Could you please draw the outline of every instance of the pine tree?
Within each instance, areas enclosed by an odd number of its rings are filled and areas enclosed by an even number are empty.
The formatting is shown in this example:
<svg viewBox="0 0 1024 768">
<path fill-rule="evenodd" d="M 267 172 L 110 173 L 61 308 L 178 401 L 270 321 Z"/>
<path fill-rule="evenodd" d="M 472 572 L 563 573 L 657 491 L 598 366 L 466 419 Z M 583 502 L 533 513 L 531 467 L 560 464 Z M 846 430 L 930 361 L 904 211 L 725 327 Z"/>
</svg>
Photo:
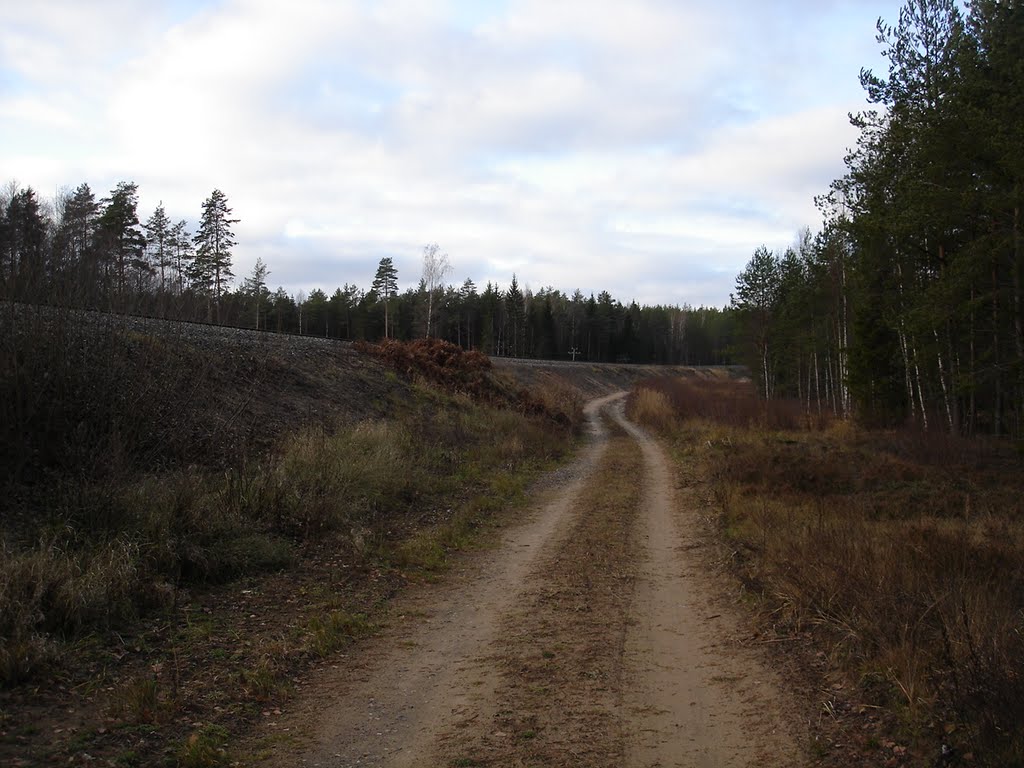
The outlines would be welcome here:
<svg viewBox="0 0 1024 768">
<path fill-rule="evenodd" d="M 230 226 L 240 220 L 230 218 L 232 210 L 227 204 L 226 195 L 216 188 L 204 203 L 198 231 L 194 238 L 196 249 L 194 272 L 199 283 L 212 290 L 215 310 L 215 321 L 220 322 L 220 300 L 226 286 L 234 276 L 231 270 L 231 249 L 237 244 Z"/>
<path fill-rule="evenodd" d="M 480 315 L 481 319 L 480 342 L 482 351 L 489 355 L 502 355 L 501 339 L 500 316 L 501 292 L 497 286 L 488 281 L 484 291 L 480 297 Z"/>
<path fill-rule="evenodd" d="M 1024 86 L 1024 3 L 995 0 L 973 0 L 967 23 L 972 36 L 971 65 L 968 76 L 968 129 L 974 141 L 976 167 L 979 174 L 980 240 L 987 287 L 979 287 L 979 295 L 988 297 L 988 332 L 980 345 L 979 385 L 992 401 L 993 431 L 1001 433 L 1007 388 L 1016 388 L 1016 396 L 1010 401 L 1017 416 L 1017 433 L 1024 429 L 1024 246 Z"/>
<path fill-rule="evenodd" d="M 106 199 L 101 202 L 104 206 L 98 222 L 98 239 L 106 273 L 104 277 L 109 289 L 111 280 L 116 282 L 115 294 L 122 303 L 126 293 L 128 273 L 133 268 L 141 272 L 148 267 L 143 257 L 146 241 L 139 224 L 137 212 L 138 198 L 137 194 L 138 186 L 133 182 L 120 182 Z"/>
<path fill-rule="evenodd" d="M 389 324 L 389 309 L 390 299 L 396 295 L 398 287 L 397 280 L 397 270 L 394 265 L 391 257 L 382 257 L 372 284 L 372 291 L 384 302 L 385 316 L 385 338 L 389 337 L 390 333 Z"/>
<path fill-rule="evenodd" d="M 773 348 L 770 342 L 773 318 L 777 308 L 781 280 L 779 264 L 773 253 L 763 246 L 756 250 L 751 259 L 736 280 L 736 293 L 730 297 L 732 308 L 739 313 L 756 354 L 753 367 L 757 372 L 763 395 L 770 398 L 774 392 L 772 356 Z"/>
<path fill-rule="evenodd" d="M 185 278 L 192 273 L 192 266 L 194 258 L 194 250 L 192 238 L 187 228 L 187 221 L 179 220 L 171 230 L 171 243 L 173 251 L 172 265 L 175 273 L 176 288 L 179 295 L 184 292 Z"/>
<path fill-rule="evenodd" d="M 165 211 L 162 200 L 144 226 L 148 247 L 153 261 L 159 269 L 161 293 L 166 289 L 166 269 L 172 265 L 173 247 L 172 241 L 173 231 L 170 220 Z"/>
<path fill-rule="evenodd" d="M 47 230 L 35 191 L 30 187 L 18 191 L 11 197 L 3 216 L 3 237 L 0 243 L 0 280 L 4 286 L 4 293 L 9 297 L 23 300 L 38 298 L 44 274 L 47 239 Z"/>
<path fill-rule="evenodd" d="M 255 309 L 254 327 L 258 330 L 260 329 L 260 315 L 261 307 L 269 297 L 266 281 L 269 271 L 261 258 L 257 258 L 252 275 L 245 280 L 244 291 L 252 297 Z M 266 321 L 264 317 L 264 327 L 266 327 Z"/>
<path fill-rule="evenodd" d="M 506 353 L 513 357 L 518 357 L 523 354 L 525 343 L 525 298 L 518 284 L 516 275 L 514 273 L 510 286 L 504 297 L 507 333 Z"/>
<path fill-rule="evenodd" d="M 478 295 L 476 286 L 470 277 L 466 279 L 458 291 L 459 319 L 457 326 L 457 343 L 461 346 L 472 349 L 474 344 L 474 330 L 475 326 L 474 319 L 477 312 Z M 465 328 L 465 336 L 463 336 L 463 328 Z"/>
<path fill-rule="evenodd" d="M 57 228 L 54 261 L 59 263 L 65 274 L 64 290 L 69 301 L 90 302 L 98 282 L 95 242 L 98 217 L 100 206 L 88 184 L 83 183 L 64 199 Z"/>
</svg>

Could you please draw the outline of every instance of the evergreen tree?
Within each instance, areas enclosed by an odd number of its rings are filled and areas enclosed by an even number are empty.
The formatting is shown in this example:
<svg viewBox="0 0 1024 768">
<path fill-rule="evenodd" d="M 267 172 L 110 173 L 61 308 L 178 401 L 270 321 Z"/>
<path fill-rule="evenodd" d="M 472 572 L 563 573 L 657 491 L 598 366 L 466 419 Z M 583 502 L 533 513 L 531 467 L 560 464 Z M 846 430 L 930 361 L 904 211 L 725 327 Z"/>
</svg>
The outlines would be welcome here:
<svg viewBox="0 0 1024 768">
<path fill-rule="evenodd" d="M 382 257 L 371 287 L 372 292 L 383 302 L 385 311 L 385 338 L 390 338 L 391 332 L 389 325 L 389 310 L 390 300 L 396 295 L 398 287 L 397 280 L 397 270 L 394 265 L 392 257 Z"/>
<path fill-rule="evenodd" d="M 0 243 L 0 278 L 3 282 L 5 295 L 12 299 L 29 300 L 40 298 L 45 271 L 47 239 L 47 228 L 34 190 L 30 187 L 18 191 L 12 196 L 3 213 L 2 239 Z"/>
<path fill-rule="evenodd" d="M 329 300 L 325 292 L 320 287 L 311 291 L 304 303 L 305 332 L 317 336 L 329 336 L 330 331 L 329 316 Z"/>
<path fill-rule="evenodd" d="M 297 328 L 296 322 L 297 314 L 297 308 L 294 301 L 283 287 L 279 287 L 272 296 L 268 317 L 268 326 L 279 332 L 294 332 Z"/>
<path fill-rule="evenodd" d="M 977 393 L 991 401 L 993 431 L 1002 433 L 1005 410 L 1016 411 L 1018 435 L 1024 428 L 1024 288 L 1024 249 L 1022 245 L 1024 191 L 1024 7 L 1020 2 L 1002 2 L 998 0 L 975 0 L 969 5 L 968 28 L 971 34 L 967 95 L 968 131 L 978 176 L 976 203 L 980 211 L 977 244 L 979 271 L 985 275 L 979 282 L 975 298 L 987 304 L 982 326 L 985 338 L 979 344 Z M 1016 397 L 1007 398 L 1009 389 L 1016 388 Z M 1004 407 L 1009 398 L 1011 409 Z"/>
<path fill-rule="evenodd" d="M 261 309 L 269 298 L 269 293 L 266 282 L 266 278 L 270 272 L 260 257 L 258 257 L 251 276 L 245 279 L 244 291 L 253 302 L 254 310 L 254 326 L 258 331 L 260 328 Z M 266 321 L 264 317 L 264 327 L 266 327 Z"/>
<path fill-rule="evenodd" d="M 233 277 L 231 270 L 231 249 L 237 244 L 231 226 L 240 220 L 230 218 L 232 210 L 227 204 L 227 197 L 219 189 L 215 189 L 203 204 L 198 233 L 193 237 L 196 248 L 193 271 L 197 283 L 212 292 L 214 300 L 215 321 L 220 322 L 220 302 L 223 291 Z"/>
<path fill-rule="evenodd" d="M 736 292 L 730 298 L 731 307 L 738 312 L 754 353 L 751 367 L 756 371 L 759 384 L 765 397 L 772 397 L 774 389 L 773 368 L 771 355 L 773 348 L 771 341 L 772 324 L 780 292 L 780 274 L 779 265 L 773 253 L 763 246 L 756 250 L 751 259 L 736 280 Z"/>
<path fill-rule="evenodd" d="M 345 339 L 360 339 L 365 338 L 365 321 L 360 312 L 360 306 L 364 297 L 363 293 L 357 286 L 346 283 L 343 287 L 336 290 L 331 299 L 331 310 L 337 337 Z"/>
<path fill-rule="evenodd" d="M 489 355 L 502 355 L 501 338 L 501 293 L 498 286 L 489 281 L 480 297 L 480 345 L 483 352 Z"/>
<path fill-rule="evenodd" d="M 458 291 L 458 297 L 459 307 L 456 343 L 469 349 L 473 349 L 476 327 L 476 320 L 478 312 L 479 297 L 475 283 L 468 277 Z"/>
<path fill-rule="evenodd" d="M 131 269 L 143 274 L 148 268 L 144 255 L 146 241 L 140 226 L 137 213 L 138 197 L 138 186 L 133 182 L 119 182 L 108 198 L 101 201 L 103 209 L 98 222 L 98 241 L 105 271 L 104 280 L 107 286 L 118 298 L 119 305 L 123 308 Z"/>
<path fill-rule="evenodd" d="M 171 246 L 173 250 L 172 264 L 175 276 L 176 289 L 178 294 L 183 293 L 185 288 L 185 278 L 193 272 L 194 249 L 192 237 L 188 231 L 186 220 L 179 220 L 171 230 Z"/>
<path fill-rule="evenodd" d="M 172 265 L 173 253 L 173 228 L 161 201 L 144 226 L 146 238 L 152 261 L 159 270 L 160 286 L 161 291 L 166 290 L 166 269 Z"/>
<path fill-rule="evenodd" d="M 97 271 L 95 240 L 100 206 L 88 184 L 83 183 L 64 199 L 57 228 L 54 259 L 60 263 L 65 275 L 63 290 L 64 298 L 71 303 L 91 303 L 100 278 Z"/>
<path fill-rule="evenodd" d="M 516 275 L 513 274 L 511 284 L 504 297 L 504 305 L 506 316 L 507 340 L 506 347 L 506 354 L 515 357 L 523 356 L 525 343 L 525 298 L 518 284 Z"/>
</svg>

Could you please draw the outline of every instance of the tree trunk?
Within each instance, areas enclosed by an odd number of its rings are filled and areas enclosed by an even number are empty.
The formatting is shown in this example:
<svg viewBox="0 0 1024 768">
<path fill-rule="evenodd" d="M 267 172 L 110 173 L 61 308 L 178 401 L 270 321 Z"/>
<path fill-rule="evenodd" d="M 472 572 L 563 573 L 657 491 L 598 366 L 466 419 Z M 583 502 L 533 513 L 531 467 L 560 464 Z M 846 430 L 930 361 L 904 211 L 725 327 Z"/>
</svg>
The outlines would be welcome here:
<svg viewBox="0 0 1024 768">
<path fill-rule="evenodd" d="M 917 392 L 922 421 L 922 425 L 925 431 L 929 430 L 927 410 L 923 394 L 922 378 L 920 370 L 919 357 L 917 347 L 911 344 L 910 350 L 913 361 L 914 371 L 916 382 Z"/>
<path fill-rule="evenodd" d="M 849 376 L 847 359 L 848 343 L 849 314 L 847 282 L 845 270 L 845 257 L 840 264 L 841 290 L 841 308 L 839 334 L 839 344 L 838 355 L 840 367 L 840 382 L 843 408 L 842 413 L 844 418 L 850 415 L 851 400 L 848 383 Z"/>
<path fill-rule="evenodd" d="M 998 262 L 992 261 L 992 290 L 993 366 L 995 373 L 995 388 L 993 410 L 993 433 L 998 436 L 1002 431 L 1001 419 L 1002 391 L 1002 374 L 1000 368 L 1001 354 L 999 336 L 999 303 L 998 280 Z"/>
<path fill-rule="evenodd" d="M 1022 319 L 1021 276 L 1022 267 L 1021 262 L 1021 208 L 1020 204 L 1021 188 L 1019 182 L 1015 187 L 1015 202 L 1013 222 L 1013 256 L 1012 267 L 1014 298 L 1014 321 L 1015 343 L 1017 358 L 1017 388 L 1015 408 L 1016 412 L 1016 435 L 1020 435 L 1021 420 L 1024 409 L 1024 319 Z"/>
<path fill-rule="evenodd" d="M 976 359 L 975 320 L 975 289 L 972 284 L 971 291 L 971 310 L 969 320 L 969 374 L 970 388 L 967 409 L 968 409 L 966 429 L 968 435 L 974 435 L 976 423 L 976 394 L 977 382 Z"/>
<path fill-rule="evenodd" d="M 762 359 L 765 399 L 770 399 L 772 395 L 770 385 L 768 355 L 768 344 L 765 342 L 762 349 Z"/>
<path fill-rule="evenodd" d="M 905 378 L 905 382 L 910 410 L 911 419 L 916 421 L 916 412 L 914 388 L 913 384 L 911 364 L 909 358 L 909 352 L 907 339 L 902 327 L 902 319 L 898 333 L 899 343 L 904 366 Z"/>
<path fill-rule="evenodd" d="M 819 418 L 822 414 L 821 394 L 820 385 L 819 364 L 818 359 L 819 355 L 816 351 L 814 354 L 814 371 L 815 393 L 816 397 Z"/>
<path fill-rule="evenodd" d="M 950 393 L 947 384 L 940 339 L 937 331 L 933 329 L 933 334 L 936 344 L 936 354 L 938 370 L 938 376 L 943 396 L 943 402 L 947 418 L 947 425 L 952 434 L 954 427 L 954 422 L 950 399 Z"/>
</svg>

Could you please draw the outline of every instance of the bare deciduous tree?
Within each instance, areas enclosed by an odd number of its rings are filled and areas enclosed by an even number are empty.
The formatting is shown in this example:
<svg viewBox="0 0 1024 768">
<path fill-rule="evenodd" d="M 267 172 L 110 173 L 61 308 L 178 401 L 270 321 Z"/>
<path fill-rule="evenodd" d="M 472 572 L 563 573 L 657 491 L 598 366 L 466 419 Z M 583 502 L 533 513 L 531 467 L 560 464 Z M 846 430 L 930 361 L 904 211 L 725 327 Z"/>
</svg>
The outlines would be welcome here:
<svg viewBox="0 0 1024 768">
<path fill-rule="evenodd" d="M 423 256 L 423 271 L 422 278 L 427 292 L 428 306 L 426 328 L 426 337 L 431 337 L 433 299 L 435 294 L 452 271 L 452 267 L 449 261 L 447 253 L 441 251 L 440 246 L 435 242 L 424 247 Z"/>
</svg>

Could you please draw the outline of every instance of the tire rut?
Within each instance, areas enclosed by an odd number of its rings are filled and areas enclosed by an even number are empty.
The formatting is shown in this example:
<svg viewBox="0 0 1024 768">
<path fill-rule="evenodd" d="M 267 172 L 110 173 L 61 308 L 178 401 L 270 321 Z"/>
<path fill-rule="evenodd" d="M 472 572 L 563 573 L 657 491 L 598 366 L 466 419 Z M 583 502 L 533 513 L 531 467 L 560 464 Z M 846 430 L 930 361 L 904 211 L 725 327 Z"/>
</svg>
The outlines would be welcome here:
<svg viewBox="0 0 1024 768">
<path fill-rule="evenodd" d="M 515 607 L 502 619 L 500 632 L 488 662 L 501 673 L 490 706 L 484 696 L 451 731 L 441 735 L 431 765 L 482 765 L 593 768 L 622 764 L 624 744 L 621 728 L 621 695 L 623 680 L 623 652 L 637 563 L 636 514 L 644 461 L 635 443 L 618 428 L 592 480 L 576 499 L 573 529 L 558 546 L 537 562 Z"/>
<path fill-rule="evenodd" d="M 756 653 L 742 645 L 743 631 L 733 606 L 723 600 L 707 550 L 699 510 L 703 507 L 693 483 L 676 486 L 670 465 L 658 443 L 617 411 L 616 421 L 636 440 L 643 453 L 647 476 L 639 535 L 646 551 L 637 582 L 634 620 L 625 646 L 627 677 L 623 695 L 627 719 L 627 768 L 739 768 L 743 766 L 800 765 L 804 762 L 789 729 L 786 707 L 780 698 L 781 682 Z"/>
<path fill-rule="evenodd" d="M 271 765 L 426 767 L 457 766 L 639 768 L 712 768 L 716 766 L 803 765 L 789 730 L 779 682 L 757 654 L 741 644 L 742 628 L 733 606 L 724 598 L 704 546 L 696 488 L 677 484 L 660 446 L 624 416 L 624 392 L 592 401 L 586 408 L 591 440 L 569 471 L 561 470 L 527 522 L 505 530 L 500 548 L 469 558 L 464 572 L 449 575 L 444 585 L 419 589 L 396 599 L 388 629 L 343 660 L 291 719 L 305 722 L 310 746 L 279 751 Z M 605 412 L 614 423 L 610 431 L 601 421 Z"/>
<path fill-rule="evenodd" d="M 560 471 L 556 486 L 543 494 L 525 523 L 505 530 L 499 548 L 472 558 L 463 573 L 451 574 L 445 585 L 415 590 L 396 599 L 385 631 L 340 662 L 293 711 L 289 721 L 279 723 L 282 731 L 303 733 L 310 746 L 276 750 L 268 764 L 283 766 L 384 766 L 402 768 L 429 766 L 437 736 L 465 719 L 467 711 L 491 700 L 498 683 L 497 673 L 484 650 L 493 647 L 503 617 L 513 609 L 533 563 L 561 541 L 572 526 L 572 505 L 604 453 L 609 438 L 599 413 L 626 393 L 617 393 L 589 402 L 585 410 L 590 442 L 569 469 Z"/>
</svg>

